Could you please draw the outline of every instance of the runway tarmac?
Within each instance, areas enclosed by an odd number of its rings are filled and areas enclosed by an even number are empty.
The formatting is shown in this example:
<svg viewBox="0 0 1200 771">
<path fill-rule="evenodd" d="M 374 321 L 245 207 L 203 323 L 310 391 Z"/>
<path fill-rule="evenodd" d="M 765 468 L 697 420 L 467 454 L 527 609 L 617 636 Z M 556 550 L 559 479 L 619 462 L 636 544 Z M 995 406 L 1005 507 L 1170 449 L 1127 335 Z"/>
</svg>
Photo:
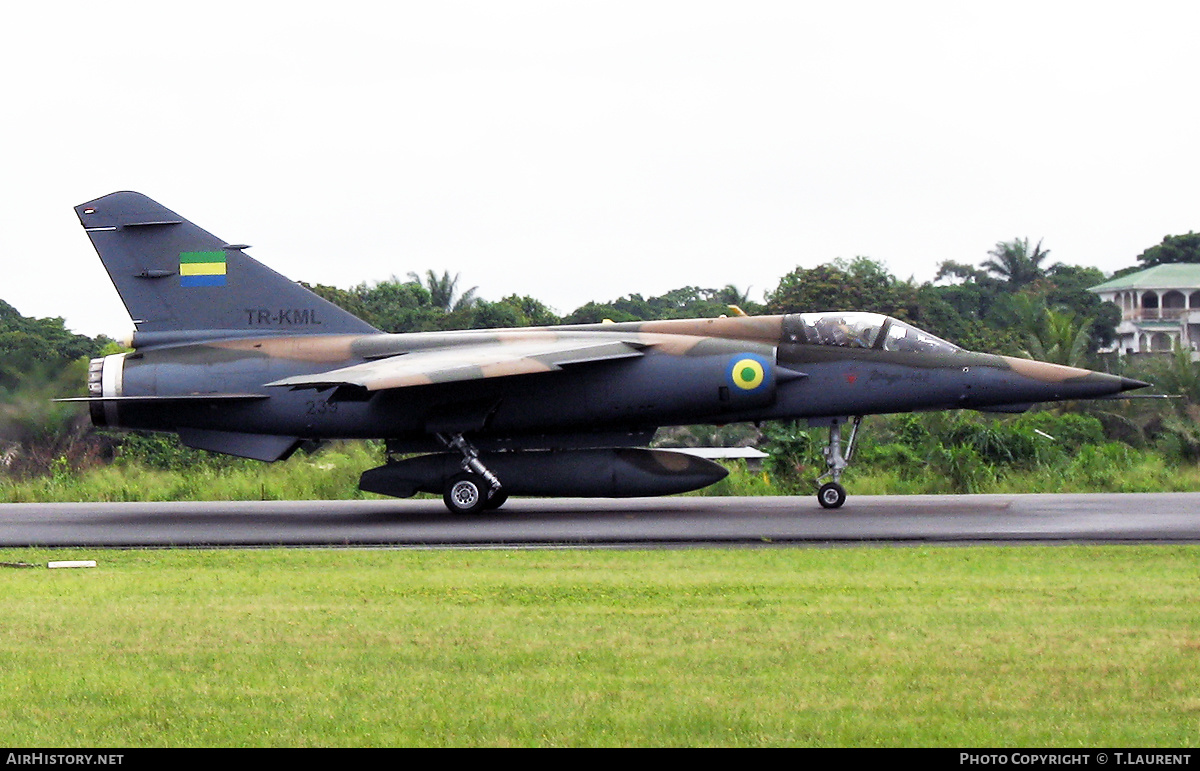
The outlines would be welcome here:
<svg viewBox="0 0 1200 771">
<path fill-rule="evenodd" d="M 825 510 L 811 497 L 682 497 L 626 499 L 512 499 L 498 512 L 468 517 L 449 515 L 439 500 L 0 504 L 0 546 L 199 547 L 329 546 L 449 546 L 453 547 L 620 546 L 912 543 L 1121 543 L 1200 542 L 1200 493 L 1153 493 L 1147 494 L 909 496 L 852 496 L 841 510 Z"/>
</svg>

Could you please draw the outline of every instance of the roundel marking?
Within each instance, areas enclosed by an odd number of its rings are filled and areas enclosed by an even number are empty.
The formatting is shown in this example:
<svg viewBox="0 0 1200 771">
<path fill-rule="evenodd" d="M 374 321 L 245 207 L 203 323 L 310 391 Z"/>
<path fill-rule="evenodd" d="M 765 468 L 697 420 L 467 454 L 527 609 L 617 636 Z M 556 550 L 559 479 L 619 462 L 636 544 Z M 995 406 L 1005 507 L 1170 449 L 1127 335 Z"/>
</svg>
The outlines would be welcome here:
<svg viewBox="0 0 1200 771">
<path fill-rule="evenodd" d="M 767 379 L 767 370 L 763 360 L 759 357 L 746 355 L 734 359 L 729 371 L 729 377 L 733 385 L 737 388 L 744 391 L 753 391 L 763 387 Z"/>
</svg>

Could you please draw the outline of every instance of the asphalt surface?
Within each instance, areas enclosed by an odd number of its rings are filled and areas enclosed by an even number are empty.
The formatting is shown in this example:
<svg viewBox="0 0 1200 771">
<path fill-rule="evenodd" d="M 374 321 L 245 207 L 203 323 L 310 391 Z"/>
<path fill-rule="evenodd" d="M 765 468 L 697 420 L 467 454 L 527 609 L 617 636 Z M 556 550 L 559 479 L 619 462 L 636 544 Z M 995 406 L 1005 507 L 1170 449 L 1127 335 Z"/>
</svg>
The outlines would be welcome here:
<svg viewBox="0 0 1200 771">
<path fill-rule="evenodd" d="M 0 546 L 207 547 L 320 546 L 455 546 L 459 547 L 632 546 L 899 543 L 1117 543 L 1200 542 L 1200 493 L 1154 493 L 1148 494 L 926 496 L 852 496 L 841 510 L 821 509 L 813 497 L 681 497 L 638 499 L 512 499 L 498 512 L 466 517 L 450 515 L 438 500 L 0 504 Z"/>
</svg>

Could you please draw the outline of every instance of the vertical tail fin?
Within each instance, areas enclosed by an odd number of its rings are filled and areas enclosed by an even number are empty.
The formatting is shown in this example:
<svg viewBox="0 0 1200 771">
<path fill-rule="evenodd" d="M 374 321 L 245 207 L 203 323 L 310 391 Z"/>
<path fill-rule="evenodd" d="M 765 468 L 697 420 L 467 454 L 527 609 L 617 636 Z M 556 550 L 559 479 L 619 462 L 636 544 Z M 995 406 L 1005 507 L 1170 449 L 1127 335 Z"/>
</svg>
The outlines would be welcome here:
<svg viewBox="0 0 1200 771">
<path fill-rule="evenodd" d="M 374 327 L 244 254 L 247 245 L 228 244 L 149 198 L 136 192 L 116 192 L 74 208 L 136 326 L 136 341 L 144 344 L 158 341 L 281 334 L 360 334 L 378 332 Z"/>
</svg>

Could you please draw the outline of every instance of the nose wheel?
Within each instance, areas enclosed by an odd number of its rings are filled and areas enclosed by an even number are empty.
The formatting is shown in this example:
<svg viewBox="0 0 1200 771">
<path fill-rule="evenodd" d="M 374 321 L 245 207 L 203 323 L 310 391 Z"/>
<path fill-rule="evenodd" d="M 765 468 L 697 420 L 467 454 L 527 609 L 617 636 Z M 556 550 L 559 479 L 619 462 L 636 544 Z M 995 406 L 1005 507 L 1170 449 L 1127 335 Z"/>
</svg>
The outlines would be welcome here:
<svg viewBox="0 0 1200 771">
<path fill-rule="evenodd" d="M 851 429 L 843 452 L 841 436 L 841 422 L 836 419 L 830 424 L 829 443 L 823 451 L 828 470 L 815 481 L 820 482 L 827 478 L 832 480 L 820 486 L 817 495 L 818 501 L 823 508 L 834 509 L 841 507 L 848 496 L 840 481 L 841 475 L 849 465 L 853 452 L 856 435 L 862 419 L 859 415 L 852 419 Z"/>
<path fill-rule="evenodd" d="M 830 509 L 840 508 L 846 500 L 847 494 L 844 488 L 838 482 L 830 482 L 821 486 L 817 494 L 818 501 L 823 508 Z"/>
</svg>

